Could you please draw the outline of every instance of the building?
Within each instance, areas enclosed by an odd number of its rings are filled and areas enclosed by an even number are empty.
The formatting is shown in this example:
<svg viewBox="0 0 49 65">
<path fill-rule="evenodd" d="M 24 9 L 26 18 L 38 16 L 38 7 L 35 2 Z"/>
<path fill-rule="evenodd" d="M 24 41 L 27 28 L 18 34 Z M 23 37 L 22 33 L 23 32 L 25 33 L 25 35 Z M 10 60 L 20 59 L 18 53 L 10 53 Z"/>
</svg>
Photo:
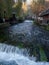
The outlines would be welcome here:
<svg viewBox="0 0 49 65">
<path fill-rule="evenodd" d="M 40 23 L 42 24 L 40 25 L 48 25 L 49 23 L 49 9 L 48 9 L 46 10 L 45 10 L 39 14 L 39 17 L 43 18 Z"/>
</svg>

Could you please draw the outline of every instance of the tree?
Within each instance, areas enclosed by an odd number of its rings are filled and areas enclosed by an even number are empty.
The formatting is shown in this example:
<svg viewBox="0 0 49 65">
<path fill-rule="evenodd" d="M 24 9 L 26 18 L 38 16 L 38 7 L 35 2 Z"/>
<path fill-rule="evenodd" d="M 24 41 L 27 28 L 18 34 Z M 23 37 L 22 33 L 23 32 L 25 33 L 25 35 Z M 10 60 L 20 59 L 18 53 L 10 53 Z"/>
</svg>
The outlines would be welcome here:
<svg viewBox="0 0 49 65">
<path fill-rule="evenodd" d="M 2 0 L 0 0 L 0 13 L 1 17 L 3 17 L 4 7 L 5 9 L 5 4 L 3 3 L 6 3 Z"/>
<path fill-rule="evenodd" d="M 46 0 L 45 2 L 45 6 L 47 10 L 49 7 L 49 0 Z"/>
<path fill-rule="evenodd" d="M 6 4 L 6 12 L 8 17 L 10 17 L 12 13 L 12 9 L 13 11 L 12 7 L 14 3 L 14 0 L 5 0 Z"/>
<path fill-rule="evenodd" d="M 38 3 L 43 5 L 45 2 L 45 0 L 37 0 Z"/>
<path fill-rule="evenodd" d="M 16 16 L 20 16 L 22 11 L 21 12 L 22 8 L 22 0 L 17 0 L 19 1 L 15 4 L 17 4 L 15 8 L 14 8 L 16 12 Z"/>
<path fill-rule="evenodd" d="M 31 8 L 32 8 L 33 13 L 35 13 L 37 16 L 39 13 L 45 9 L 45 3 L 44 4 L 45 0 L 37 0 L 37 1 L 33 0 L 33 2 L 31 3 Z M 32 4 L 34 4 L 32 5 Z"/>
<path fill-rule="evenodd" d="M 12 5 L 14 4 L 14 0 L 0 0 L 0 12 L 2 17 L 4 17 L 4 11 L 6 11 L 6 16 L 9 17 L 11 16 L 12 10 Z"/>
</svg>

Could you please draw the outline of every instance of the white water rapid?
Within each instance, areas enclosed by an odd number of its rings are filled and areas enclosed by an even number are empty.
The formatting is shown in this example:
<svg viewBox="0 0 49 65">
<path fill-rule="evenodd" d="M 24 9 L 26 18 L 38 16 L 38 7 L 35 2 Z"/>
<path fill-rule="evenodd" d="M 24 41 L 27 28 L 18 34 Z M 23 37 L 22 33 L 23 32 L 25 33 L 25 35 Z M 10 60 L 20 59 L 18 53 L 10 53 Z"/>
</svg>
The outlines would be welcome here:
<svg viewBox="0 0 49 65">
<path fill-rule="evenodd" d="M 47 62 L 36 62 L 33 60 L 30 60 L 28 56 L 26 56 L 23 54 L 25 51 L 25 49 L 20 49 L 17 47 L 12 46 L 0 43 L 0 62 L 7 61 L 5 62 L 15 61 L 17 63 L 15 64 L 10 64 L 13 65 L 49 65 L 49 63 Z M 9 65 L 7 64 L 5 64 L 5 65 Z M 34 57 L 32 58 L 34 59 Z M 26 50 L 26 52 L 27 52 L 27 51 Z M 3 65 L 4 65 L 4 64 L 3 64 Z"/>
</svg>

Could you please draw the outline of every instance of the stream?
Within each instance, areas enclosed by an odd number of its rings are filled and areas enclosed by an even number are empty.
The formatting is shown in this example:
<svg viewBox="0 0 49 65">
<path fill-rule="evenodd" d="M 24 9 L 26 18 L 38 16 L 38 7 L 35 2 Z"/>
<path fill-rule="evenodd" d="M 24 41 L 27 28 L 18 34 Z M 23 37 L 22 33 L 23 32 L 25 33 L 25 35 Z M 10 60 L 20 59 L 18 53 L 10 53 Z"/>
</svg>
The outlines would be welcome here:
<svg viewBox="0 0 49 65">
<path fill-rule="evenodd" d="M 49 31 L 46 31 L 41 28 L 38 26 L 34 24 L 32 20 L 26 20 L 22 23 L 18 24 L 8 27 L 9 28 L 0 29 L 0 64 L 5 65 L 49 65 L 49 62 L 43 61 L 44 62 L 39 61 L 40 57 L 40 51 L 38 46 L 44 46 L 42 45 L 47 46 L 49 46 Z M 47 57 L 49 61 L 49 52 L 45 52 L 46 51 L 48 50 L 45 50 L 44 51 L 45 54 Z M 33 51 L 37 51 L 36 53 L 34 52 L 35 53 L 33 56 Z M 38 60 L 36 63 L 37 58 L 38 58 Z M 44 48 L 46 49 L 46 47 Z M 37 55 L 35 54 L 37 53 Z M 37 57 L 36 59 L 36 55 Z"/>
<path fill-rule="evenodd" d="M 47 62 L 35 62 L 35 57 L 31 57 L 34 58 L 32 60 L 27 56 L 26 56 L 22 53 L 27 52 L 24 50 L 26 49 L 20 49 L 20 48 L 9 45 L 4 44 L 0 43 L 0 64 L 3 65 L 49 65 L 49 63 Z M 27 54 L 28 53 L 26 53 L 26 54 Z"/>
</svg>

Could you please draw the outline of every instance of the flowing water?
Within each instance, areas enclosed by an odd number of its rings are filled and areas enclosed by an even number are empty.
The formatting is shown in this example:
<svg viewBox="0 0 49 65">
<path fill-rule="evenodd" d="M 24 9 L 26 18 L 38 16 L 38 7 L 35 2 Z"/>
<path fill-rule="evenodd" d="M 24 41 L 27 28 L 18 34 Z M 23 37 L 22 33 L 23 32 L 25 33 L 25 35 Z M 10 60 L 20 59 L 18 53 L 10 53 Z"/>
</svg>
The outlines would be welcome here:
<svg viewBox="0 0 49 65">
<path fill-rule="evenodd" d="M 19 41 L 25 43 L 27 42 L 27 45 L 29 43 L 33 43 L 31 42 L 36 43 L 46 44 L 46 42 L 48 46 L 49 44 L 49 32 L 42 29 L 38 26 L 33 24 L 33 21 L 29 20 L 25 20 L 24 22 L 16 25 L 10 26 L 9 28 L 1 29 L 0 31 L 1 31 L 0 35 L 2 35 L 8 38 L 9 41 L 14 41 L 18 42 Z M 8 40 L 3 40 L 6 41 Z"/>
<path fill-rule="evenodd" d="M 33 56 L 33 52 L 32 54 L 34 48 L 36 47 L 37 44 L 44 45 L 46 44 L 46 46 L 49 46 L 49 32 L 48 32 L 33 24 L 33 21 L 29 20 L 25 20 L 24 22 L 16 25 L 10 26 L 9 28 L 1 29 L 0 32 L 0 42 L 4 42 L 4 43 L 0 43 L 0 64 L 5 65 L 49 65 L 49 63 L 47 62 L 36 62 L 36 57 Z M 28 50 L 27 48 L 23 48 L 21 44 L 21 43 L 28 47 L 30 49 Z M 15 46 L 7 45 L 6 46 L 7 43 L 10 44 L 14 45 Z M 21 46 L 22 48 L 17 47 L 17 45 Z M 32 44 L 33 45 L 36 46 L 33 48 Z M 39 51 L 37 50 L 39 54 L 40 50 Z M 49 59 L 49 54 L 48 57 Z M 4 44 L 5 42 L 6 44 Z M 30 55 L 31 53 L 31 57 Z"/>
<path fill-rule="evenodd" d="M 20 49 L 17 47 L 12 46 L 0 43 L 0 64 L 3 65 L 49 65 L 49 63 L 47 62 L 35 62 L 34 58 L 35 60 L 34 56 L 32 60 L 30 60 L 29 57 L 24 55 L 23 52 L 25 52 L 25 49 Z"/>
</svg>

